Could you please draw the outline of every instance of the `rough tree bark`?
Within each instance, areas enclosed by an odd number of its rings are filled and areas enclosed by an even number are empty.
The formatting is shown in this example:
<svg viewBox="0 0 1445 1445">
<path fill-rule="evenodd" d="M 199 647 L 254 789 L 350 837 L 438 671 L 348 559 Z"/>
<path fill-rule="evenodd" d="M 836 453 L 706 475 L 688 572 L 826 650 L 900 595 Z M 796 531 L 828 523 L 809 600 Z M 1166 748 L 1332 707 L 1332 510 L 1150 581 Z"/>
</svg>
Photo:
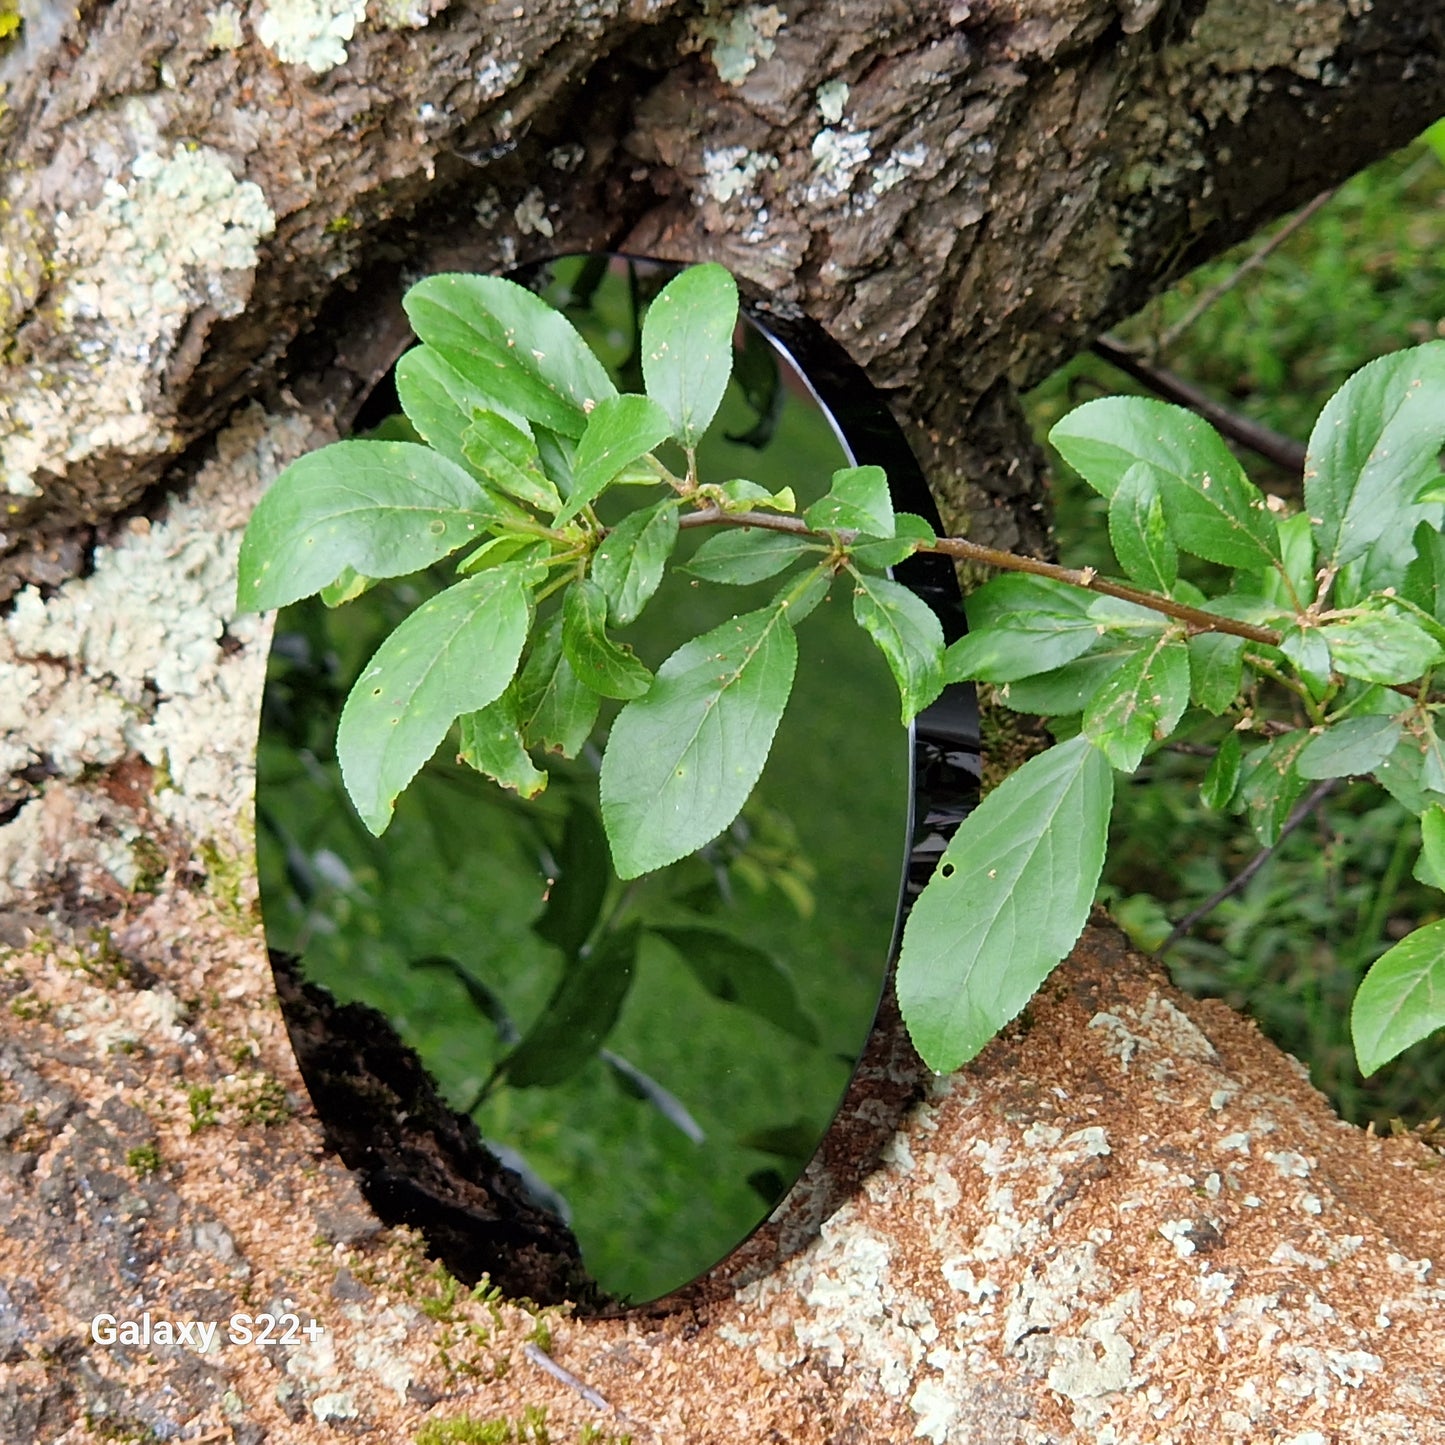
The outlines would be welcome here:
<svg viewBox="0 0 1445 1445">
<path fill-rule="evenodd" d="M 1040 462 L 1021 428 L 1016 393 L 1190 266 L 1408 138 L 1445 108 L 1445 19 L 1436 0 L 795 0 L 728 6 L 667 0 L 255 0 L 204 7 L 149 0 L 19 0 L 24 23 L 0 59 L 0 492 L 0 946 L 0 1441 L 136 1437 L 305 1442 L 349 1430 L 409 1441 L 428 1416 L 514 1417 L 544 1404 L 557 1437 L 584 1426 L 650 1440 L 1431 1439 L 1445 1432 L 1436 1384 L 1445 1338 L 1430 1270 L 1445 1245 L 1438 1159 L 1416 1142 L 1368 1140 L 1338 1124 L 1282 1058 L 1222 1009 L 1184 1002 L 1104 931 L 1086 941 L 1019 1031 L 909 1114 L 875 1171 L 800 1255 L 730 1297 L 657 1320 L 552 1322 L 553 1353 L 608 1404 L 548 1376 L 527 1352 L 530 1311 L 451 1295 L 404 1232 L 382 1230 L 339 1163 L 324 1152 L 285 1036 L 253 910 L 248 776 L 267 629 L 233 614 L 234 551 L 250 504 L 287 459 L 342 430 L 403 339 L 397 298 L 407 277 L 448 265 L 487 268 L 604 244 L 684 260 L 715 258 L 826 324 L 891 396 L 954 523 L 993 545 L 1048 547 Z M 87 1333 L 97 1312 L 213 1321 L 286 1303 L 325 1328 L 300 1348 L 106 1347 Z M 879 1055 L 878 1074 L 906 1088 L 916 1065 Z"/>
</svg>

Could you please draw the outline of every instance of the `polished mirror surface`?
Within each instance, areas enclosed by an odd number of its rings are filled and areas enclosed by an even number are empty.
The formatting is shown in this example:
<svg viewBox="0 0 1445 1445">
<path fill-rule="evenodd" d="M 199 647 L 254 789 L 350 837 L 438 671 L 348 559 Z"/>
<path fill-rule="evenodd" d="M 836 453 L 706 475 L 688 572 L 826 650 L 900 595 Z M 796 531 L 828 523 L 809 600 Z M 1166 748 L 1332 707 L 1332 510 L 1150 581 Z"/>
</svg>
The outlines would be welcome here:
<svg viewBox="0 0 1445 1445">
<path fill-rule="evenodd" d="M 869 1032 L 888 965 L 910 846 L 912 745 L 885 662 L 851 619 L 847 578 L 800 628 L 797 685 L 759 785 L 736 822 L 715 842 L 672 866 L 624 884 L 613 874 L 598 812 L 598 763 L 614 704 L 575 763 L 552 757 L 547 792 L 528 803 L 457 763 L 451 738 L 400 800 L 383 837 L 368 834 L 342 788 L 334 756 L 337 717 L 352 682 L 389 629 L 452 575 L 447 567 L 381 586 L 332 611 L 314 599 L 283 610 L 275 628 L 258 754 L 257 839 L 267 943 L 341 1001 L 369 1004 L 417 1052 L 449 1106 L 473 1119 L 486 1145 L 574 1232 L 589 1271 L 608 1296 L 641 1303 L 674 1291 L 718 1262 L 764 1219 L 801 1171 L 829 1125 Z M 847 417 L 829 414 L 768 330 L 745 318 L 738 328 L 734 380 L 698 462 L 705 480 L 740 477 L 796 491 L 800 508 L 826 491 L 831 471 L 852 461 Z M 640 389 L 638 330 L 642 309 L 676 268 L 598 257 L 564 259 L 527 278 L 570 317 L 625 390 Z M 771 599 L 779 578 L 746 589 L 698 583 L 675 569 L 640 620 L 621 634 L 653 668 L 688 638 Z M 408 436 L 403 418 L 371 415 L 371 434 Z M 677 564 L 705 538 L 702 529 L 683 533 Z"/>
</svg>

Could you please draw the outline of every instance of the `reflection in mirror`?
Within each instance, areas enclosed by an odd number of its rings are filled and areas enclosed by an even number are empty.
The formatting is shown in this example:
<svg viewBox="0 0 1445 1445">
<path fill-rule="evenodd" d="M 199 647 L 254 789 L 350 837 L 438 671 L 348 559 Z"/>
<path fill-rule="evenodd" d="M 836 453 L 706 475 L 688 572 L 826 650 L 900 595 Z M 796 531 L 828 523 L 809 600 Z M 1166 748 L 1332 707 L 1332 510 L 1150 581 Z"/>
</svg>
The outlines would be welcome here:
<svg viewBox="0 0 1445 1445">
<path fill-rule="evenodd" d="M 603 1295 L 641 1303 L 672 1292 L 717 1263 L 766 1217 L 807 1163 L 834 1114 L 873 1021 L 891 947 L 909 844 L 912 756 L 894 685 L 880 656 L 853 622 L 845 584 L 800 627 L 797 685 L 760 783 L 738 819 L 718 840 L 674 865 L 624 884 L 613 874 L 598 812 L 598 766 L 614 703 L 574 764 L 552 757 L 547 792 L 526 804 L 457 762 L 451 738 L 403 796 L 385 836 L 372 838 L 351 808 L 334 761 L 337 717 L 352 682 L 390 628 L 449 578 L 443 569 L 374 588 L 334 611 L 313 600 L 284 609 L 276 624 L 258 752 L 257 841 L 267 943 L 340 1001 L 370 1005 L 420 1057 L 446 1104 L 472 1119 L 488 1149 L 521 1178 L 532 1205 L 565 1221 Z M 733 382 L 698 463 L 704 480 L 745 476 L 772 489 L 793 486 L 801 508 L 825 491 L 831 471 L 855 459 L 787 356 L 753 321 L 740 324 Z M 625 389 L 640 389 L 639 326 L 644 306 L 676 269 L 601 256 L 558 261 L 529 279 L 575 323 Z M 673 572 L 640 621 L 621 634 L 651 667 L 690 637 L 770 600 L 776 580 L 750 588 L 712 586 Z M 371 417 L 372 435 L 413 436 L 400 415 Z M 684 563 L 706 532 L 684 532 L 676 561 Z"/>
</svg>

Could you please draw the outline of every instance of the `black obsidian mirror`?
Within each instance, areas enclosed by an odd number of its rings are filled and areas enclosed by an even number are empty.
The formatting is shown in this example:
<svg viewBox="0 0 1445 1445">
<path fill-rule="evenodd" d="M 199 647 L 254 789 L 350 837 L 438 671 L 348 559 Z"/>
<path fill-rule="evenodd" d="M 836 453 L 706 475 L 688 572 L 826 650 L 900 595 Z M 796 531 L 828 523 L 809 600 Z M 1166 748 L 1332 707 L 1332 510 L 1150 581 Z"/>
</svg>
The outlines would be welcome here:
<svg viewBox="0 0 1445 1445">
<path fill-rule="evenodd" d="M 951 824 L 974 799 L 978 726 L 968 689 L 952 689 L 919 722 L 917 740 L 899 722 L 898 695 L 880 655 L 852 620 L 847 582 L 799 628 L 798 680 L 761 781 L 738 820 L 714 843 L 674 865 L 624 885 L 612 872 L 598 809 L 598 761 L 611 716 L 574 763 L 551 760 L 552 783 L 527 803 L 454 762 L 446 744 L 400 799 L 388 832 L 372 838 L 346 799 L 335 761 L 335 729 L 343 699 L 364 664 L 391 627 L 448 578 L 445 569 L 376 588 L 335 611 L 314 600 L 285 609 L 278 619 L 267 681 L 257 765 L 257 834 L 266 940 L 278 960 L 299 960 L 300 973 L 341 1001 L 371 1008 L 346 1012 L 338 1026 L 375 1036 L 353 1044 L 358 1057 L 390 1031 L 418 1054 L 440 1098 L 461 1114 L 511 1174 L 473 1181 L 471 1205 L 446 1177 L 486 1162 L 465 1123 L 399 1144 L 386 1131 L 342 1149 L 384 1217 L 416 1223 L 461 1274 L 446 1241 L 469 1231 L 469 1208 L 495 1256 L 472 1254 L 471 1270 L 541 1297 L 546 1284 L 508 1272 L 506 1257 L 553 1246 L 569 1227 L 601 1295 L 641 1303 L 679 1289 L 735 1249 L 783 1197 L 828 1128 L 871 1029 L 909 882 L 926 872 Z M 888 470 L 897 506 L 932 517 L 934 508 L 901 433 L 862 376 L 816 327 L 771 312 L 745 295 L 733 383 L 699 460 L 703 477 L 794 487 L 801 511 L 840 466 L 877 462 Z M 640 390 L 639 317 L 676 267 L 615 257 L 569 257 L 517 276 L 563 309 L 627 390 Z M 688 638 L 766 602 L 776 579 L 752 589 L 695 584 L 672 574 L 626 640 L 652 666 Z M 287 1015 L 317 1108 L 336 1139 L 362 1104 L 347 1098 L 337 1079 L 384 1070 L 320 1051 L 290 963 L 277 971 Z M 938 610 L 950 638 L 962 630 L 951 568 L 939 559 L 913 559 L 896 573 Z M 407 435 L 382 392 L 361 419 L 372 434 Z M 425 1108 L 393 1079 L 396 1113 L 420 1117 Z M 676 562 L 704 539 L 686 532 Z"/>
</svg>

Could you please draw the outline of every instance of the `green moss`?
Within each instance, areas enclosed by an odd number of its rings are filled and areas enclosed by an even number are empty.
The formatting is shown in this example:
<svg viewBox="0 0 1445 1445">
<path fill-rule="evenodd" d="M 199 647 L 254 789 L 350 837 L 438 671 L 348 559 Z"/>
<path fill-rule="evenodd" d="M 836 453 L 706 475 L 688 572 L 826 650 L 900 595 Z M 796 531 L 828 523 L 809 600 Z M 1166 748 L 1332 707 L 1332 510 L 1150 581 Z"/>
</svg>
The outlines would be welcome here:
<svg viewBox="0 0 1445 1445">
<path fill-rule="evenodd" d="M 160 1170 L 162 1159 L 159 1150 L 153 1143 L 129 1149 L 126 1155 L 126 1164 L 142 1178 L 148 1177 Z"/>
<path fill-rule="evenodd" d="M 506 1416 L 485 1420 L 469 1415 L 457 1416 L 449 1420 L 428 1422 L 415 1438 L 416 1445 L 551 1445 L 552 1438 L 546 1424 L 544 1407 L 525 1407 L 520 1421 Z M 583 1439 L 596 1442 L 603 1437 L 584 1432 Z"/>
<path fill-rule="evenodd" d="M 242 861 L 223 850 L 210 839 L 198 845 L 197 854 L 206 875 L 206 894 L 217 902 L 232 922 L 241 923 L 250 921 L 250 911 L 244 901 L 243 886 L 248 876 L 248 870 Z"/>
<path fill-rule="evenodd" d="M 219 1123 L 219 1113 L 214 1105 L 214 1089 L 209 1086 L 194 1086 L 187 1091 L 188 1104 L 191 1118 L 190 1132 L 195 1133 L 203 1128 Z"/>
<path fill-rule="evenodd" d="M 237 1102 L 242 1122 L 263 1126 L 277 1125 L 286 1122 L 292 1115 L 292 1109 L 287 1100 L 285 1090 L 280 1081 L 265 1075 L 259 1075 L 248 1082 L 246 1091 Z"/>
<path fill-rule="evenodd" d="M 137 893 L 153 894 L 161 888 L 168 871 L 168 864 L 164 853 L 154 840 L 142 835 L 131 844 L 131 854 L 135 869 L 133 891 Z"/>
</svg>

